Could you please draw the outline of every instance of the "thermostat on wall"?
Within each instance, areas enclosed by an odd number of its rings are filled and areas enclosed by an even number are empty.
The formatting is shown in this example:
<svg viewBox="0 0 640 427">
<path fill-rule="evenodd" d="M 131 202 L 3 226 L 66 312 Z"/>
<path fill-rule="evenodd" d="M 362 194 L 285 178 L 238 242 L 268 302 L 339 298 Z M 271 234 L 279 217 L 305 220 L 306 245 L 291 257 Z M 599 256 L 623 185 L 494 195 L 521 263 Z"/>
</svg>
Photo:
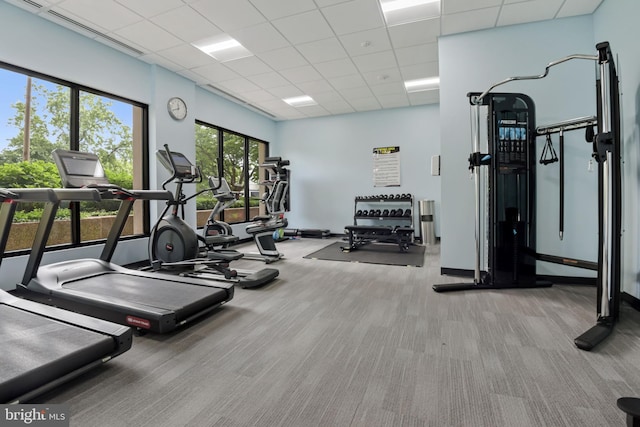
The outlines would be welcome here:
<svg viewBox="0 0 640 427">
<path fill-rule="evenodd" d="M 440 174 L 440 155 L 433 155 L 431 159 L 431 175 L 434 176 L 439 176 Z"/>
</svg>

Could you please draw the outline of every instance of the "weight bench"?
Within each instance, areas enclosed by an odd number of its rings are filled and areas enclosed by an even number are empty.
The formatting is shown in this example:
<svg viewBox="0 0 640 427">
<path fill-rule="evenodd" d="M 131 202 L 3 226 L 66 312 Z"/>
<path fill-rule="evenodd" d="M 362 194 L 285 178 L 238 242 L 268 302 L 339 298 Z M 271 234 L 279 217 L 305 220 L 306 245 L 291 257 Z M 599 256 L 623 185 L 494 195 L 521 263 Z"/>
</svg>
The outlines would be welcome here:
<svg viewBox="0 0 640 427">
<path fill-rule="evenodd" d="M 376 226 L 354 225 L 350 225 L 345 227 L 349 237 L 349 247 L 341 247 L 342 252 L 349 252 L 357 249 L 362 246 L 372 243 L 394 243 L 398 244 L 400 252 L 408 252 L 409 246 L 412 242 L 412 237 L 415 229 L 408 227 L 399 227 L 393 228 L 390 226 Z"/>
</svg>

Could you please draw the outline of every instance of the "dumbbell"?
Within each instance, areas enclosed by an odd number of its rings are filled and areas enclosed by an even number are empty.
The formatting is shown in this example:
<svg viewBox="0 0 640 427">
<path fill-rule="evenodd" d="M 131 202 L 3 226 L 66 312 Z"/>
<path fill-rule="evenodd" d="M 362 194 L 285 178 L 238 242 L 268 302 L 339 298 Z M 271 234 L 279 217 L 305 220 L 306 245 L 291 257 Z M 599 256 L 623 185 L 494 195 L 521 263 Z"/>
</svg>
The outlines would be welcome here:
<svg viewBox="0 0 640 427">
<path fill-rule="evenodd" d="M 388 209 L 384 209 L 382 212 L 382 216 L 385 217 L 389 216 L 389 211 Z"/>
<path fill-rule="evenodd" d="M 398 217 L 402 217 L 403 215 L 403 210 L 401 209 L 397 209 L 396 211 L 396 215 L 394 216 Z"/>
<path fill-rule="evenodd" d="M 388 215 L 388 216 L 393 217 L 396 215 L 396 209 L 391 209 Z"/>
<path fill-rule="evenodd" d="M 357 216 L 363 216 L 363 211 L 361 210 L 357 210 L 356 215 Z"/>
<path fill-rule="evenodd" d="M 361 210 L 361 216 L 368 216 L 368 212 L 367 210 L 363 210 L 362 212 Z"/>
<path fill-rule="evenodd" d="M 373 216 L 380 217 L 382 213 L 383 212 L 379 209 L 378 209 L 375 211 L 375 215 Z"/>
<path fill-rule="evenodd" d="M 406 209 L 403 216 L 408 217 L 410 217 L 412 214 L 411 209 Z"/>
</svg>

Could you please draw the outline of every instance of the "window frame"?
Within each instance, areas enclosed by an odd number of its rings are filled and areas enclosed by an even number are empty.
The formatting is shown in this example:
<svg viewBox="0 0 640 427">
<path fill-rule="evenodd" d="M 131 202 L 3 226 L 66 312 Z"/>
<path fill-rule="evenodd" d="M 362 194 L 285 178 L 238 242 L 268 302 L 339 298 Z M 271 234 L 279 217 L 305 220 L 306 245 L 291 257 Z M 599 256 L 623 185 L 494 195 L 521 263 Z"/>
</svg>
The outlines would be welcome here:
<svg viewBox="0 0 640 427">
<path fill-rule="evenodd" d="M 196 118 L 194 126 L 204 126 L 218 131 L 218 159 L 222 159 L 222 164 L 221 162 L 218 169 L 224 171 L 224 133 L 227 132 L 239 136 L 243 138 L 244 162 L 245 166 L 243 172 L 244 182 L 243 195 L 246 202 L 244 205 L 244 216 L 245 220 L 241 222 L 235 222 L 232 224 L 243 224 L 251 222 L 250 211 L 250 190 L 249 186 L 250 182 L 250 161 L 249 157 L 251 140 L 252 141 L 264 144 L 264 156 L 268 158 L 270 145 L 268 141 L 248 135 L 244 133 L 229 129 L 200 120 Z M 225 222 L 224 211 L 220 213 L 220 220 Z M 259 172 L 259 179 L 262 179 L 262 174 Z M 196 157 L 196 165 L 199 160 Z"/>
<path fill-rule="evenodd" d="M 83 92 L 125 103 L 140 109 L 141 114 L 140 145 L 142 170 L 141 175 L 143 189 L 149 189 L 149 105 L 138 101 L 46 74 L 2 61 L 0 61 L 0 69 L 21 74 L 25 76 L 42 80 L 69 88 L 70 92 L 69 114 L 70 118 L 69 137 L 70 145 L 68 149 L 77 151 L 79 147 L 80 117 L 80 93 Z M 76 201 L 71 206 L 71 214 L 70 243 L 46 247 L 45 252 L 98 245 L 105 242 L 106 238 L 97 240 L 81 241 L 80 211 Z M 149 237 L 151 228 L 150 207 L 149 201 L 144 201 L 142 211 L 142 222 L 143 232 L 121 237 L 119 241 L 130 240 Z M 4 258 L 29 255 L 31 248 L 8 251 L 3 254 Z M 136 149 L 135 143 L 133 149 Z"/>
</svg>

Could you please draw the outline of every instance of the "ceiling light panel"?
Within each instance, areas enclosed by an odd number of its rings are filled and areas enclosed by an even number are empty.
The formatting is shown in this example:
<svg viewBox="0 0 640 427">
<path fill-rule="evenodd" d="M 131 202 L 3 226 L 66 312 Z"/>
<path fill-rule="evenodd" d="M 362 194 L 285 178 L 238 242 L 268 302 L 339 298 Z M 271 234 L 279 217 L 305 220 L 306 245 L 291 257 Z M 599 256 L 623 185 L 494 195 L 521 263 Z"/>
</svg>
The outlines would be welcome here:
<svg viewBox="0 0 640 427">
<path fill-rule="evenodd" d="M 423 20 L 435 18 L 440 16 L 440 0 L 380 0 L 381 7 L 388 26 L 399 25 Z"/>
<path fill-rule="evenodd" d="M 300 96 L 288 98 L 284 98 L 283 101 L 292 106 L 298 108 L 296 107 L 301 107 L 312 106 L 317 105 L 317 102 L 307 95 L 302 95 L 304 96 Z"/>
<path fill-rule="evenodd" d="M 217 36 L 201 40 L 191 44 L 194 46 L 220 62 L 226 62 L 251 56 L 254 55 L 236 40 L 225 34 Z"/>
<path fill-rule="evenodd" d="M 404 83 L 406 90 L 410 93 L 414 92 L 427 91 L 437 89 L 439 89 L 439 84 L 440 80 L 439 77 L 432 77 L 430 78 L 425 78 L 421 79 L 409 80 L 405 81 Z"/>
</svg>

